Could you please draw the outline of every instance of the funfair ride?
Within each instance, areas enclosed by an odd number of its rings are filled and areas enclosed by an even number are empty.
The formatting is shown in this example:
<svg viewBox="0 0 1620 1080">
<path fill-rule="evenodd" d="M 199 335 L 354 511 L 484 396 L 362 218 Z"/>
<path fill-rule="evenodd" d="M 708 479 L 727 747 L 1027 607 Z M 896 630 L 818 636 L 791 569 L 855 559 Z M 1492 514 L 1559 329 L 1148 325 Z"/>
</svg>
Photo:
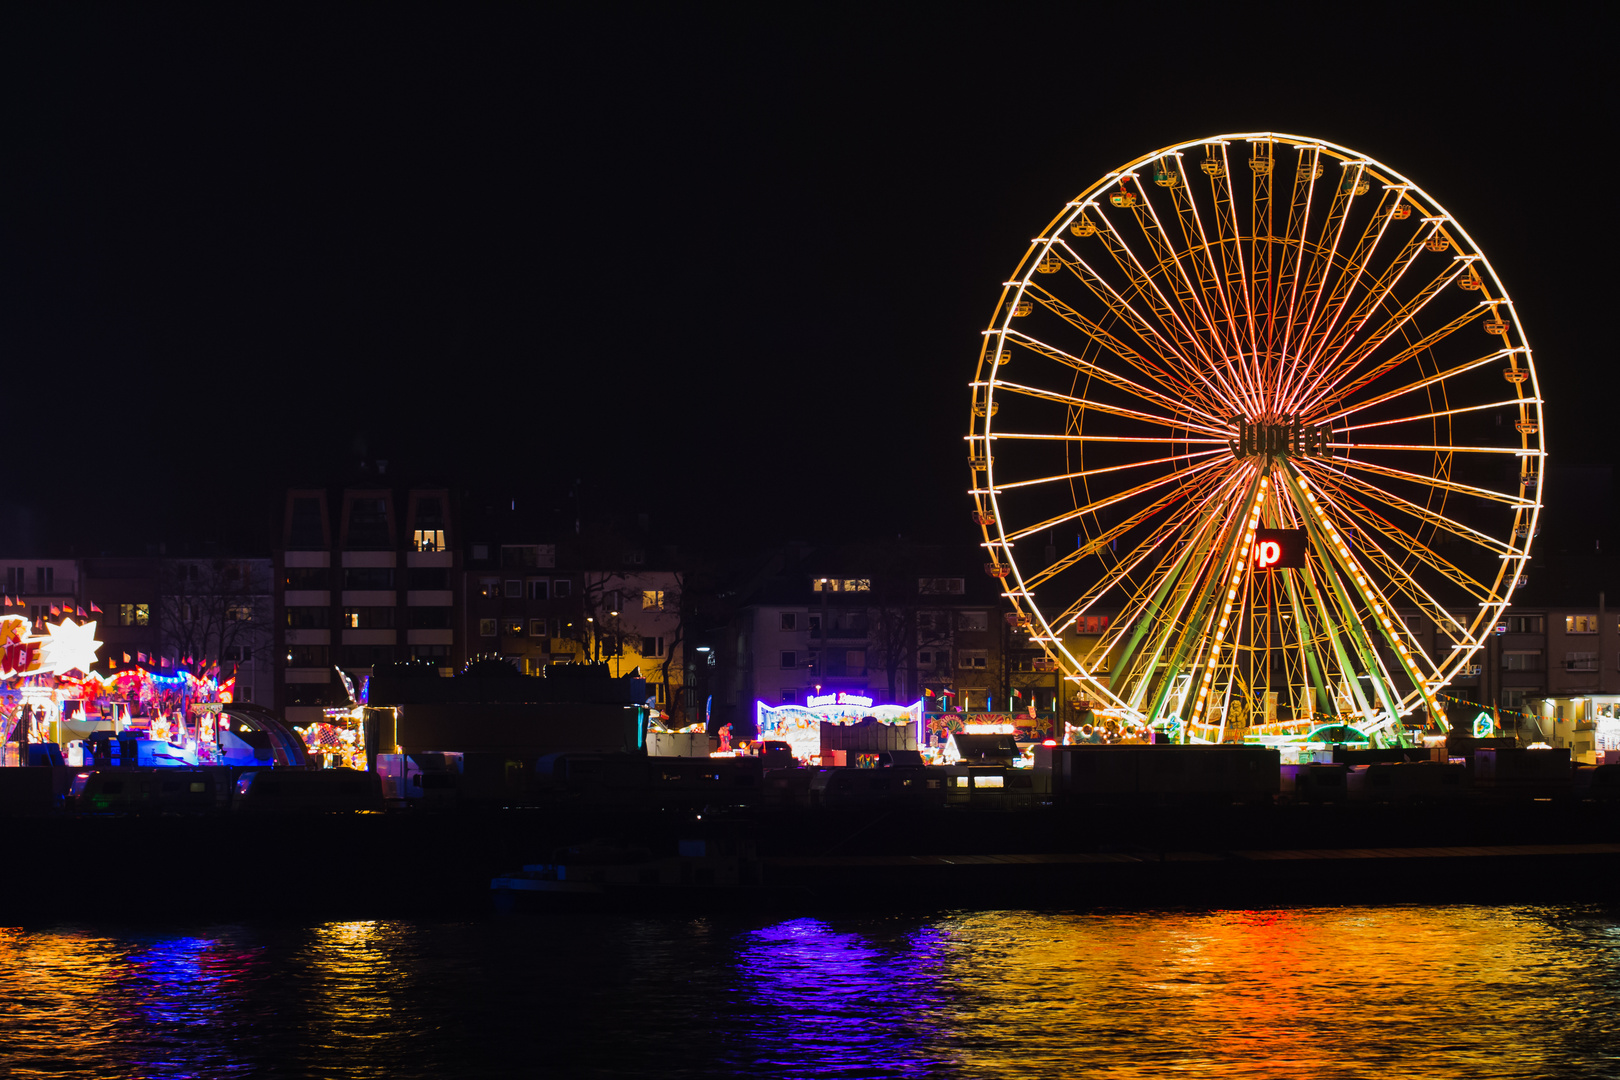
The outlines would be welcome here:
<svg viewBox="0 0 1620 1080">
<path fill-rule="evenodd" d="M 1413 181 L 1361 153 L 1320 140 L 1261 131 L 1195 140 L 1153 152 L 1105 175 L 1069 202 L 1034 241 L 1001 293 L 972 384 L 971 489 L 992 575 L 1001 580 L 1018 625 L 1056 661 L 1076 692 L 1104 713 L 1151 724 L 1183 741 L 1306 740 L 1328 728 L 1379 744 L 1398 743 L 1412 723 L 1447 726 L 1439 691 L 1476 659 L 1523 576 L 1539 513 L 1543 439 L 1541 399 L 1528 342 L 1501 279 L 1462 227 Z"/>
</svg>

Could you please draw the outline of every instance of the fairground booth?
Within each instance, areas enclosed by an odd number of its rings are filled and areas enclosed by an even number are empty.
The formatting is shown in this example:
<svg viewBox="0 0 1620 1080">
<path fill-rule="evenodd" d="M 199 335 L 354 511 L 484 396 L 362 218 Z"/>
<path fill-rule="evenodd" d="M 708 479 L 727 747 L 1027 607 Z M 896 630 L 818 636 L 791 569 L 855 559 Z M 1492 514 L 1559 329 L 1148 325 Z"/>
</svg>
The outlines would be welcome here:
<svg viewBox="0 0 1620 1080">
<path fill-rule="evenodd" d="M 868 696 L 842 692 L 809 697 L 804 706 L 793 704 L 771 706 L 762 701 L 756 702 L 756 729 L 760 740 L 788 743 L 794 757 L 802 761 L 843 759 L 853 765 L 862 756 L 897 750 L 915 750 L 923 743 L 923 708 L 921 700 L 911 705 L 874 705 Z"/>
</svg>

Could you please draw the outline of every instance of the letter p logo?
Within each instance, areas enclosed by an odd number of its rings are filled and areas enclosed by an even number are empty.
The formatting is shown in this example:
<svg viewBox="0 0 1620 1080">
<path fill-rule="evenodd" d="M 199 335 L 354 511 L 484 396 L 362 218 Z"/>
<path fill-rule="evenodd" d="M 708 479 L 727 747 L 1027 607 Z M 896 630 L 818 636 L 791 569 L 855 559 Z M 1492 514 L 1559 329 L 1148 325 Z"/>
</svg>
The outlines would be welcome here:
<svg viewBox="0 0 1620 1080">
<path fill-rule="evenodd" d="M 1281 560 L 1281 546 L 1276 540 L 1264 540 L 1256 543 L 1255 548 L 1256 565 L 1262 569 L 1268 569 L 1276 565 Z"/>
</svg>

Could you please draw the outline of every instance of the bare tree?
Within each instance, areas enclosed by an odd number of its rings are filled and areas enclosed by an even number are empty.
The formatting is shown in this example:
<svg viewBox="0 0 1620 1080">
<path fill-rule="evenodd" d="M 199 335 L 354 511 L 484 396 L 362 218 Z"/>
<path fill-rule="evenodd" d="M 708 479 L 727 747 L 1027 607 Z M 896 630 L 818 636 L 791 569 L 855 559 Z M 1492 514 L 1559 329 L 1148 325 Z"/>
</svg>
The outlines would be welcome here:
<svg viewBox="0 0 1620 1080">
<path fill-rule="evenodd" d="M 164 562 L 160 575 L 159 622 L 161 654 L 199 673 L 212 665 L 247 660 L 253 651 L 271 647 L 269 580 L 251 561 L 174 559 Z"/>
</svg>

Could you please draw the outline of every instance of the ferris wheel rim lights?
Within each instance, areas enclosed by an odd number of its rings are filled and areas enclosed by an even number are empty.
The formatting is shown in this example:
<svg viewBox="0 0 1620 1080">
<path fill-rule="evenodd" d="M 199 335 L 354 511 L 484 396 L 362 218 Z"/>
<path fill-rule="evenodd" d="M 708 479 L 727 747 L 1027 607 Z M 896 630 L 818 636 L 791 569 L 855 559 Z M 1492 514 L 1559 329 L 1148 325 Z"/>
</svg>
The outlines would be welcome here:
<svg viewBox="0 0 1620 1080">
<path fill-rule="evenodd" d="M 1500 545 L 1508 550 L 1501 558 L 1528 559 L 1529 542 L 1535 531 L 1535 519 L 1540 515 L 1539 462 L 1547 455 L 1540 435 L 1543 425 L 1540 423 L 1543 404 L 1527 336 L 1497 271 L 1466 229 L 1420 185 L 1385 164 L 1335 142 L 1277 132 L 1248 132 L 1191 139 L 1139 156 L 1122 168 L 1104 174 L 1077 197 L 1066 202 L 1064 208 L 1049 224 L 1040 237 L 1033 239 L 1012 278 L 1003 282 L 1003 294 L 996 307 L 997 318 L 983 331 L 985 349 L 981 364 L 990 364 L 971 385 L 977 414 L 984 418 L 982 434 L 975 425 L 968 436 L 974 466 L 974 481 L 970 493 L 979 509 L 976 515 L 986 537 L 986 546 L 996 561 L 997 572 L 1011 587 L 1002 594 L 1012 600 L 1021 620 L 1033 615 L 1034 633 L 1030 637 L 1055 660 L 1068 680 L 1099 692 L 1105 702 L 1114 696 L 1096 674 L 1071 653 L 1060 632 L 1076 623 L 1102 596 L 1100 592 L 1083 606 L 1073 605 L 1054 621 L 1034 601 L 1028 576 L 1014 555 L 1013 542 L 1045 530 L 1052 522 L 1041 522 L 1023 530 L 1009 529 L 1007 516 L 1001 506 L 1002 496 L 1013 487 L 1045 483 L 1047 480 L 1026 480 L 1004 487 L 997 483 L 997 469 L 989 452 L 990 444 L 998 439 L 1051 439 L 1064 443 L 1123 441 L 1109 436 L 1040 435 L 1036 433 L 995 432 L 989 419 L 998 408 L 993 400 L 997 388 L 1004 388 L 1011 393 L 1033 391 L 1029 386 L 1018 386 L 1000 377 L 1000 369 L 1012 356 L 1009 346 L 1020 346 L 1037 352 L 1044 352 L 1054 360 L 1060 351 L 1053 345 L 1050 349 L 1039 348 L 1042 344 L 1037 338 L 1012 329 L 1012 319 L 1025 317 L 1034 309 L 1025 298 L 1032 290 L 1044 290 L 1034 298 L 1043 306 L 1052 307 L 1043 286 L 1036 286 L 1032 280 L 1034 274 L 1069 269 L 1079 276 L 1081 268 L 1098 281 L 1105 281 L 1069 244 L 1061 233 L 1091 211 L 1101 215 L 1106 233 L 1115 233 L 1116 225 L 1107 217 L 1107 210 L 1100 204 L 1103 193 L 1116 188 L 1132 196 L 1121 202 L 1117 194 L 1109 195 L 1114 209 L 1132 215 L 1140 224 L 1145 216 L 1151 216 L 1155 227 L 1168 244 L 1169 232 L 1159 218 L 1152 200 L 1139 199 L 1129 192 L 1129 184 L 1134 184 L 1145 197 L 1149 192 L 1140 175 L 1148 166 L 1173 159 L 1175 168 L 1161 168 L 1155 178 L 1161 190 L 1172 192 L 1167 198 L 1183 196 L 1192 204 L 1196 201 L 1186 192 L 1192 177 L 1186 177 L 1186 184 L 1180 178 L 1186 175 L 1181 167 L 1181 157 L 1194 148 L 1218 149 L 1222 157 L 1215 170 L 1211 169 L 1212 156 L 1203 162 L 1203 171 L 1209 174 L 1211 186 L 1225 179 L 1228 195 L 1231 198 L 1236 182 L 1231 178 L 1231 160 L 1226 155 L 1227 148 L 1246 142 L 1253 147 L 1249 162 L 1257 179 L 1264 175 L 1267 179 L 1267 214 L 1272 206 L 1269 179 L 1280 157 L 1273 151 L 1292 147 L 1301 157 L 1292 182 L 1296 199 L 1300 185 L 1306 185 L 1307 202 L 1304 220 L 1309 220 L 1309 199 L 1316 195 L 1316 183 L 1322 176 L 1326 157 L 1338 157 L 1344 180 L 1327 184 L 1331 205 L 1338 206 L 1341 199 L 1348 208 L 1355 198 L 1371 190 L 1370 179 L 1376 179 L 1384 192 L 1396 192 L 1395 203 L 1386 212 L 1382 204 L 1374 211 L 1379 220 L 1377 238 L 1368 250 L 1369 256 L 1392 223 L 1411 217 L 1411 206 L 1425 211 L 1419 218 L 1421 228 L 1406 244 L 1409 251 L 1400 273 L 1412 265 L 1420 248 L 1453 250 L 1451 275 L 1443 279 L 1435 291 L 1456 283 L 1464 289 L 1478 289 L 1490 294 L 1476 303 L 1477 308 L 1492 308 L 1494 317 L 1485 326 L 1489 333 L 1505 335 L 1504 348 L 1458 370 L 1438 371 L 1432 381 L 1438 384 L 1492 361 L 1506 358 L 1511 366 L 1508 373 L 1509 382 L 1527 389 L 1519 398 L 1445 412 L 1418 419 L 1449 419 L 1453 412 L 1517 407 L 1523 416 L 1528 409 L 1534 421 L 1521 420 L 1516 426 L 1524 444 L 1511 450 L 1520 459 L 1529 459 L 1538 464 L 1535 474 L 1523 473 L 1516 487 L 1535 491 L 1535 496 L 1504 497 L 1503 493 L 1447 480 L 1447 488 L 1460 496 L 1465 488 L 1482 496 L 1500 499 L 1513 509 L 1516 523 L 1525 518 L 1524 551 L 1515 551 L 1520 524 L 1514 524 L 1514 536 Z M 1319 482 L 1320 477 L 1308 478 L 1301 466 L 1295 465 L 1287 474 L 1299 485 L 1300 507 L 1315 510 L 1315 516 L 1330 530 L 1330 553 L 1336 555 L 1354 583 L 1352 587 L 1370 607 L 1376 609 L 1377 618 L 1372 622 L 1383 629 L 1393 646 L 1393 652 L 1407 671 L 1416 690 L 1403 709 L 1386 708 L 1385 724 L 1393 722 L 1411 711 L 1418 703 L 1428 704 L 1431 713 L 1443 714 L 1431 696 L 1462 668 L 1460 663 L 1430 659 L 1413 637 L 1413 647 L 1407 647 L 1406 638 L 1411 633 L 1403 624 L 1401 631 L 1395 631 L 1395 624 L 1385 613 L 1390 601 L 1375 589 L 1359 561 L 1351 554 L 1350 545 L 1333 525 L 1311 485 L 1312 478 Z M 1202 220 L 1197 221 L 1203 248 L 1196 257 L 1190 251 L 1169 247 L 1169 260 L 1162 259 L 1152 272 L 1135 256 L 1121 238 L 1116 241 L 1129 254 L 1139 274 L 1130 283 L 1162 321 L 1159 324 L 1140 318 L 1138 312 L 1115 292 L 1112 296 L 1137 317 L 1147 333 L 1135 326 L 1127 327 L 1144 341 L 1154 352 L 1163 355 L 1148 335 L 1172 329 L 1170 320 L 1163 320 L 1157 309 L 1151 307 L 1150 290 L 1173 320 L 1177 317 L 1154 273 L 1162 273 L 1166 284 L 1177 287 L 1176 274 L 1184 280 L 1195 305 L 1209 297 L 1192 294 L 1192 280 L 1179 260 L 1184 256 L 1207 259 L 1214 266 L 1213 246 L 1205 234 Z M 1345 368 L 1327 388 L 1328 400 L 1340 404 L 1352 399 L 1359 384 L 1353 384 L 1349 389 L 1340 388 L 1342 382 L 1357 372 L 1357 365 L 1363 365 L 1383 347 L 1384 342 L 1411 323 L 1415 314 L 1405 316 L 1398 322 L 1384 324 L 1393 327 L 1384 338 L 1358 344 L 1348 360 L 1342 355 L 1354 339 L 1353 334 L 1333 355 L 1326 355 L 1324 371 L 1336 371 L 1335 365 Z M 1253 545 L 1253 530 L 1258 526 L 1261 506 L 1266 504 L 1271 465 L 1240 469 L 1225 482 L 1202 486 L 1205 501 L 1216 499 L 1224 492 L 1230 498 L 1246 487 L 1256 495 L 1250 520 L 1246 521 L 1246 544 Z M 1153 416 L 1152 423 L 1170 423 L 1178 430 L 1219 434 L 1225 421 L 1217 409 L 1202 408 L 1199 402 L 1184 397 L 1167 410 L 1165 416 Z M 1208 344 L 1199 334 L 1188 332 L 1184 336 L 1208 363 L 1261 365 L 1261 354 L 1257 338 L 1251 354 L 1244 354 L 1235 323 L 1232 324 L 1232 336 L 1240 342 L 1236 360 L 1226 353 L 1225 342 L 1215 340 L 1218 327 L 1213 322 L 1195 329 L 1209 329 Z M 1477 606 L 1497 609 L 1489 618 L 1500 617 L 1523 578 L 1505 578 L 1500 573 L 1489 587 L 1492 595 Z M 1449 618 L 1462 640 L 1453 637 L 1454 643 L 1444 655 L 1446 658 L 1462 654 L 1463 659 L 1482 648 L 1479 637 L 1436 602 L 1434 606 Z M 1413 418 L 1403 417 L 1398 420 L 1346 427 L 1346 442 L 1330 444 L 1348 450 L 1410 451 L 1418 448 L 1414 444 L 1362 444 L 1349 442 L 1349 432 L 1386 423 L 1409 423 Z M 1298 355 L 1290 359 L 1288 337 L 1294 330 L 1295 312 L 1289 308 L 1284 322 L 1284 352 L 1276 358 L 1286 383 L 1300 377 Z M 1322 262 L 1322 281 L 1317 284 L 1316 302 L 1319 302 L 1326 282 L 1338 256 L 1337 244 L 1344 237 L 1345 227 L 1342 223 L 1333 239 L 1334 246 L 1325 257 L 1314 249 L 1310 254 L 1310 273 L 1316 273 L 1316 262 Z M 1316 329 L 1314 308 L 1300 328 L 1300 344 L 1296 348 L 1315 348 L 1308 363 L 1314 367 L 1327 351 L 1332 340 L 1325 336 L 1313 345 L 1306 342 L 1309 331 Z M 1241 251 L 1241 244 L 1248 242 L 1252 247 L 1263 240 L 1268 246 L 1279 240 L 1271 229 L 1262 237 L 1257 231 L 1246 238 L 1238 226 L 1229 237 L 1221 237 L 1220 244 L 1230 243 Z M 1363 479 L 1352 482 L 1347 472 L 1341 478 L 1338 490 L 1342 497 L 1364 500 L 1374 486 Z M 1219 626 L 1211 637 L 1217 646 L 1225 640 L 1232 604 L 1238 600 L 1238 590 L 1229 587 Z M 1297 294 L 1300 277 L 1305 275 L 1306 227 L 1302 224 L 1298 244 L 1298 262 L 1293 267 L 1292 287 Z M 1447 455 L 1477 451 L 1492 454 L 1505 452 L 1507 448 L 1493 446 L 1478 447 L 1442 445 L 1427 448 Z M 1335 321 L 1343 314 L 1364 270 L 1357 266 L 1357 277 L 1338 299 L 1337 309 L 1332 313 Z M 1133 377 L 1123 375 L 1113 384 L 1132 393 L 1146 389 L 1151 394 L 1154 382 L 1151 375 L 1147 384 L 1137 385 Z M 1392 558 L 1373 541 L 1365 527 L 1358 530 L 1357 544 L 1368 546 L 1369 552 L 1379 552 L 1387 563 Z M 1089 479 L 1094 473 L 1079 471 L 1055 478 L 1068 481 L 1071 488 L 1078 479 L 1089 491 Z M 1338 410 L 1329 419 L 1340 420 L 1372 405 L 1364 401 Z M 1416 593 L 1427 595 L 1407 573 L 1409 582 L 1396 582 L 1409 599 Z M 1206 402 L 1220 395 L 1214 387 L 1221 380 L 1218 371 L 1215 380 L 1197 375 L 1209 391 Z M 1213 440 L 1136 438 L 1133 442 L 1173 442 L 1184 445 Z M 1393 288 L 1386 289 L 1369 312 L 1376 315 L 1393 294 Z M 1213 651 L 1206 663 L 1191 666 L 1193 671 L 1213 670 L 1217 667 L 1217 657 Z M 1197 704 L 1193 707 L 1196 713 L 1203 708 L 1203 700 L 1209 696 L 1207 680 L 1195 697 Z M 1153 547 L 1118 575 L 1120 581 L 1153 553 Z M 1358 638 L 1356 648 L 1366 653 L 1374 644 L 1364 633 L 1354 635 Z M 1182 353 L 1179 340 L 1168 350 L 1176 359 L 1188 359 L 1193 353 Z M 1080 408 L 1105 413 L 1109 411 L 1105 406 L 1081 401 Z M 1164 392 L 1153 396 L 1142 394 L 1138 400 L 1165 398 L 1174 387 L 1164 385 Z M 1418 668 L 1414 654 L 1421 656 L 1431 665 L 1427 675 Z M 1267 246 L 1267 286 L 1276 284 L 1270 279 L 1272 251 Z M 1383 669 L 1374 649 L 1368 662 L 1376 671 Z M 1139 487 L 1125 493 L 1130 496 L 1143 496 L 1151 487 Z M 1389 573 L 1391 568 L 1404 571 L 1404 563 L 1390 562 L 1382 572 Z M 1110 631 L 1113 642 L 1124 641 L 1123 630 Z M 1378 683 L 1377 674 L 1358 676 L 1349 680 L 1352 685 L 1363 677 Z M 1238 559 L 1239 572 L 1232 577 L 1235 585 L 1242 578 L 1242 559 Z M 1208 464 L 1219 464 L 1219 449 L 1199 453 L 1217 455 Z M 1250 386 L 1255 393 L 1264 394 L 1272 390 L 1270 387 Z M 1054 567 L 1048 567 L 1033 577 L 1041 581 Z M 1279 187 L 1287 182 L 1288 171 L 1279 172 Z M 1335 289 L 1350 272 L 1341 268 Z M 1377 470 L 1369 470 L 1362 461 L 1351 463 L 1377 476 Z M 1437 512 L 1433 516 L 1442 520 L 1447 526 L 1456 524 Z M 1098 233 L 1098 223 L 1086 219 L 1092 233 Z M 1296 243 L 1291 236 L 1281 238 L 1285 247 Z M 1184 482 L 1198 469 L 1187 470 L 1180 477 Z M 1253 397 L 1250 401 L 1277 400 L 1273 394 L 1265 398 Z M 1373 709 L 1365 709 L 1365 719 L 1374 720 Z M 1388 698 L 1383 685 L 1376 685 L 1374 690 Z M 1398 395 L 1413 392 L 1413 386 L 1395 392 Z M 1482 611 L 1475 622 L 1481 624 L 1488 612 Z M 1363 235 L 1363 242 L 1373 233 L 1370 225 Z M 1154 705 L 1155 711 L 1161 706 L 1165 689 L 1159 691 L 1161 702 Z M 1279 487 L 1275 498 L 1282 500 L 1285 492 Z M 1491 539 L 1485 533 L 1470 529 L 1483 539 Z M 1266 365 L 1272 362 L 1271 353 L 1264 354 Z M 1442 678 L 1442 670 L 1449 665 L 1452 670 Z M 1190 310 L 1183 305 L 1183 313 L 1191 320 Z M 1146 417 L 1149 414 L 1136 410 L 1135 417 Z M 1288 502 L 1275 502 L 1280 511 Z M 1231 324 L 1233 316 L 1230 310 L 1225 314 Z M 1324 692 L 1320 682 L 1317 683 L 1318 695 Z M 1173 207 L 1178 215 L 1182 214 L 1179 204 Z M 1235 200 L 1231 212 L 1236 222 Z M 1276 309 L 1268 313 L 1275 322 Z M 1113 357 L 1126 355 L 1116 349 Z M 985 474 L 982 483 L 978 479 L 979 472 Z M 1500 304 L 1506 311 L 1493 311 Z M 1428 527 L 1435 528 L 1433 521 L 1425 522 Z M 1143 359 L 1143 355 L 1131 354 L 1135 359 Z M 1196 217 L 1197 207 L 1192 205 L 1192 213 Z M 1150 231 L 1142 224 L 1142 231 L 1146 234 Z M 1386 476 L 1386 482 L 1399 476 Z M 1082 238 L 1090 235 L 1075 231 Z M 1079 363 L 1074 363 L 1075 370 L 1081 370 Z M 1302 515 L 1307 522 L 1313 515 Z M 1249 312 L 1252 331 L 1253 312 Z M 1182 303 L 1180 292 L 1175 301 Z M 1516 336 L 1519 345 L 1511 345 Z M 1154 401 L 1163 408 L 1164 401 Z M 1165 540 L 1155 541 L 1154 548 Z M 1364 710 L 1353 710 L 1360 716 Z M 1125 415 L 1132 415 L 1130 410 L 1124 410 Z M 1117 466 L 1119 470 L 1132 465 Z M 1377 373 L 1365 379 L 1377 378 Z M 1340 507 L 1338 512 L 1349 513 Z"/>
</svg>

